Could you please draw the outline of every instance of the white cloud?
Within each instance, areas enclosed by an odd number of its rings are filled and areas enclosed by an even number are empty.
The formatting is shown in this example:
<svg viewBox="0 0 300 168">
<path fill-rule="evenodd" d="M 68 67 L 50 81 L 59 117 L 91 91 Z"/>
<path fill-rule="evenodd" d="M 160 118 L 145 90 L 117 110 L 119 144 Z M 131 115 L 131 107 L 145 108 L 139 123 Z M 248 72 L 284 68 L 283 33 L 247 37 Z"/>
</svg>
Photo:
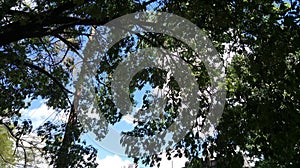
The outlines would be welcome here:
<svg viewBox="0 0 300 168">
<path fill-rule="evenodd" d="M 26 119 L 30 119 L 32 122 L 33 128 L 35 129 L 40 126 L 45 122 L 49 120 L 64 121 L 67 119 L 67 118 L 64 112 L 62 111 L 56 111 L 52 108 L 50 108 L 42 101 L 38 102 L 34 102 L 42 104 L 38 107 L 33 109 L 23 109 L 21 110 L 22 116 L 22 118 Z"/>
<path fill-rule="evenodd" d="M 51 114 L 55 112 L 53 109 L 49 109 L 46 104 L 42 104 L 41 106 L 35 109 L 30 110 L 26 109 L 21 112 L 23 117 L 27 119 L 27 118 L 31 120 L 33 120 L 32 121 L 34 128 L 35 128 L 42 124 Z"/>
<path fill-rule="evenodd" d="M 36 128 L 48 120 L 53 120 L 53 119 L 57 120 L 62 121 L 66 119 L 66 115 L 63 111 L 59 112 L 59 113 L 53 109 L 48 107 L 43 100 L 40 101 L 36 102 L 34 102 L 38 104 L 34 104 L 36 108 L 30 109 L 24 109 L 22 110 L 22 114 L 23 118 L 27 118 L 32 120 L 33 127 Z M 106 168 L 124 168 L 122 167 L 128 168 L 131 163 L 132 165 L 132 161 L 128 158 L 122 158 L 116 154 L 114 155 L 109 155 L 102 159 L 97 158 L 96 162 L 100 165 L 97 167 Z M 188 160 L 185 158 L 172 158 L 172 160 L 171 161 L 166 158 L 164 153 L 162 157 L 162 161 L 160 163 L 160 168 L 180 168 L 184 167 L 185 163 Z M 128 123 L 132 124 L 133 120 L 133 116 L 129 114 L 122 118 L 122 119 L 125 123 L 130 124 Z M 143 165 L 139 165 L 139 168 L 144 168 L 145 166 Z M 44 164 L 45 167 L 50 165 Z M 34 132 L 31 136 L 35 136 Z"/>
<path fill-rule="evenodd" d="M 127 114 L 123 116 L 122 119 L 123 121 L 129 124 L 133 124 L 134 122 L 134 116 L 130 114 Z"/>
<path fill-rule="evenodd" d="M 114 156 L 106 156 L 104 159 L 96 161 L 99 163 L 99 167 L 104 168 L 120 168 L 124 166 L 129 167 L 127 166 L 131 164 L 132 163 L 128 160 L 122 160 L 122 158 L 117 155 L 112 155 Z"/>
<path fill-rule="evenodd" d="M 97 158 L 97 163 L 100 165 L 97 167 L 106 168 L 124 168 L 122 167 L 128 168 L 130 164 L 131 166 L 133 163 L 129 160 L 124 160 L 120 157 L 118 155 L 115 155 L 111 156 L 107 156 L 103 159 L 99 160 Z M 188 161 L 188 159 L 184 157 L 180 158 L 172 158 L 172 160 L 168 160 L 166 156 L 164 154 L 160 163 L 160 168 L 181 168 L 185 166 L 186 161 Z M 144 165 L 140 165 L 137 167 L 141 168 L 145 168 L 145 166 Z M 152 168 L 157 168 L 157 165 L 156 165 Z"/>
</svg>

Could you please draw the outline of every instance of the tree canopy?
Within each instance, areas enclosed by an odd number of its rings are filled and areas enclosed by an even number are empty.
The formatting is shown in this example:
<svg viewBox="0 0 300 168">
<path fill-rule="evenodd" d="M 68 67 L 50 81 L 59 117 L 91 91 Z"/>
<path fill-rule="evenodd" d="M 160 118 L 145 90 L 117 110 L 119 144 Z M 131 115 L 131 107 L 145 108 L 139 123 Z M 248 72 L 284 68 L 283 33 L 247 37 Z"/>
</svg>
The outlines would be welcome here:
<svg viewBox="0 0 300 168">
<path fill-rule="evenodd" d="M 213 136 L 203 139 L 199 138 L 199 132 L 192 130 L 172 148 L 166 151 L 168 158 L 186 156 L 190 161 L 189 167 L 206 167 L 211 160 L 216 160 L 217 167 L 242 167 L 246 161 L 255 162 L 257 167 L 300 167 L 300 84 L 300 5 L 299 1 L 267 0 L 231 0 L 227 1 L 157 0 L 142 1 L 118 0 L 107 1 L 101 0 L 66 0 L 18 1 L 2 0 L 0 4 L 0 95 L 0 122 L 15 142 L 15 146 L 24 148 L 21 137 L 33 132 L 31 120 L 22 119 L 22 109 L 28 108 L 33 100 L 40 98 L 45 99 L 48 106 L 67 116 L 66 121 L 48 121 L 38 128 L 37 134 L 46 145 L 43 149 L 43 154 L 56 167 L 96 167 L 97 150 L 81 139 L 81 135 L 87 130 L 100 133 L 98 138 L 104 137 L 108 127 L 101 121 L 96 121 L 87 117 L 86 119 L 90 125 L 85 125 L 78 118 L 76 106 L 80 101 L 75 95 L 82 93 L 74 78 L 78 61 L 82 54 L 91 52 L 86 47 L 96 31 L 103 32 L 102 26 L 114 19 L 127 14 L 143 11 L 168 12 L 188 19 L 206 33 L 219 53 L 226 71 L 226 102 L 222 117 Z M 209 97 L 210 79 L 204 64 L 197 62 L 195 52 L 186 44 L 173 37 L 159 33 L 147 32 L 148 33 L 135 34 L 122 39 L 111 48 L 99 63 L 92 91 L 97 95 L 97 105 L 110 125 L 118 123 L 123 116 L 113 100 L 111 81 L 111 75 L 119 64 L 131 53 L 143 48 L 160 47 L 175 53 L 188 64 L 199 86 L 199 92 L 204 93 L 199 98 L 200 109 L 196 117 L 206 118 L 210 103 Z M 151 120 L 138 122 L 132 131 L 124 132 L 124 135 L 139 136 L 152 136 L 170 126 L 178 114 L 180 88 L 176 79 L 166 81 L 167 72 L 153 68 L 147 68 L 135 75 L 129 86 L 131 102 L 133 101 L 134 93 L 149 84 L 154 88 L 168 87 L 167 100 L 163 113 Z M 135 157 L 135 161 L 140 160 L 145 164 L 153 165 L 161 160 L 161 155 L 159 153 L 152 155 Z M 142 109 L 148 109 L 152 102 L 151 95 L 147 94 L 143 98 Z M 203 121 L 194 125 L 194 130 L 203 128 Z M 7 143 L 11 143 L 9 139 L 1 135 Z M 121 141 L 126 147 L 126 137 Z M 101 41 L 97 44 L 90 44 L 101 46 Z"/>
<path fill-rule="evenodd" d="M 0 163 L 1 167 L 6 167 L 11 166 L 10 163 L 14 164 L 13 149 L 13 143 L 11 139 L 9 139 L 9 134 L 5 131 L 8 131 L 4 129 L 6 128 L 0 127 L 0 139 L 2 143 L 0 145 L 0 152 L 1 150 L 0 156 L 1 158 Z"/>
</svg>

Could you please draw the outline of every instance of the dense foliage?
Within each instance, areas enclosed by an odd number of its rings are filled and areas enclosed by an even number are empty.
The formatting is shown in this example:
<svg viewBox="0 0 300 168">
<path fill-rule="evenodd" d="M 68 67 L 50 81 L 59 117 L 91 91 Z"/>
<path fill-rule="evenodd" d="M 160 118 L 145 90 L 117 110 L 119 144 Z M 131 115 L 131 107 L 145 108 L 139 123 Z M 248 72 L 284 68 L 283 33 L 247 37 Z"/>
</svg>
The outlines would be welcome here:
<svg viewBox="0 0 300 168">
<path fill-rule="evenodd" d="M 12 163 L 13 165 L 15 158 L 13 156 L 13 141 L 10 139 L 9 134 L 8 134 L 6 129 L 2 127 L 0 127 L 0 142 L 1 140 L 0 149 L 0 158 L 1 156 L 0 162 L 0 166 L 2 167 L 4 167 L 13 166 L 9 163 Z"/>
<path fill-rule="evenodd" d="M 32 132 L 32 125 L 30 121 L 22 119 L 21 109 L 28 108 L 32 100 L 39 98 L 45 99 L 48 106 L 53 108 L 59 113 L 65 113 L 68 117 L 65 122 L 49 121 L 40 127 L 37 133 L 45 144 L 43 152 L 55 167 L 96 167 L 97 150 L 79 138 L 86 128 L 79 122 L 75 106 L 78 100 L 73 96 L 81 91 L 73 87 L 73 76 L 76 69 L 76 62 L 82 53 L 89 52 L 84 47 L 94 30 L 98 30 L 100 26 L 120 16 L 138 11 L 152 10 L 173 13 L 190 20 L 209 36 L 224 61 L 227 76 L 226 81 L 227 98 L 223 115 L 215 135 L 204 140 L 199 138 L 199 133 L 190 131 L 173 149 L 167 151 L 168 158 L 186 156 L 191 162 L 189 167 L 199 167 L 207 165 L 210 160 L 214 159 L 219 167 L 242 167 L 245 161 L 253 162 L 256 157 L 257 167 L 300 167 L 300 161 L 300 78 L 300 5 L 298 1 L 268 0 L 231 0 L 227 1 L 157 0 L 142 1 L 118 0 L 109 1 L 99 0 L 67 0 L 17 1 L 1 0 L 0 5 L 0 105 L 0 124 L 6 128 L 15 141 L 17 147 L 22 147 L 21 137 Z M 122 116 L 116 108 L 111 96 L 110 76 L 118 64 L 131 53 L 141 48 L 162 47 L 176 53 L 189 64 L 199 85 L 199 91 L 207 93 L 210 84 L 208 75 L 204 65 L 195 61 L 195 53 L 185 44 L 169 36 L 149 32 L 149 33 L 133 35 L 123 39 L 111 48 L 99 66 L 95 87 L 99 107 L 110 124 L 118 123 Z M 153 121 L 141 122 L 131 131 L 125 134 L 140 136 L 151 136 L 167 127 L 176 117 L 177 108 L 180 104 L 174 95 L 180 90 L 176 81 L 172 80 L 166 84 L 172 90 L 167 97 L 173 102 L 166 106 L 164 115 L 157 116 Z M 142 88 L 148 83 L 154 88 L 163 86 L 165 71 L 149 68 L 137 74 L 130 85 L 131 99 L 135 91 Z M 204 119 L 209 106 L 209 100 L 203 95 L 199 100 L 203 110 L 198 112 Z M 137 158 L 150 165 L 160 161 L 160 154 Z M 143 99 L 143 108 L 147 109 L 152 100 L 146 95 Z M 194 128 L 201 128 L 201 123 L 197 123 Z M 231 55 L 229 59 L 223 57 L 226 53 Z M 10 140 L 1 135 L 7 144 Z M 102 131 L 106 132 L 105 124 Z M 93 123 L 100 125 L 104 123 Z"/>
</svg>

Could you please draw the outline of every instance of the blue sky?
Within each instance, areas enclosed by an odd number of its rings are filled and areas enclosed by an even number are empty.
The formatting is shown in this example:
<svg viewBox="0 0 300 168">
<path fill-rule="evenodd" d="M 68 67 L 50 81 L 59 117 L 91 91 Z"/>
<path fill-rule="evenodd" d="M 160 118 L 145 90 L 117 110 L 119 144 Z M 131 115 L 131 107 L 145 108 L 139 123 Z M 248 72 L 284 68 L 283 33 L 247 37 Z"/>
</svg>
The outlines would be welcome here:
<svg viewBox="0 0 300 168">
<path fill-rule="evenodd" d="M 87 134 L 81 137 L 87 141 L 87 143 L 95 147 L 98 151 L 98 162 L 102 163 L 100 167 L 109 168 L 113 167 L 119 168 L 121 164 L 124 166 L 129 164 L 133 160 L 123 155 L 119 155 L 107 149 L 110 148 L 117 148 L 118 151 L 121 146 L 115 143 L 119 140 L 111 141 L 113 139 L 117 139 L 122 131 L 128 131 L 132 129 L 134 125 L 129 121 L 124 119 L 114 125 L 109 127 L 112 133 L 107 135 L 106 139 L 104 139 L 106 145 L 102 145 L 95 140 L 92 134 Z M 40 126 L 48 120 L 52 121 L 53 119 L 66 121 L 67 117 L 63 112 L 58 112 L 50 108 L 45 104 L 46 100 L 39 98 L 36 100 L 32 101 L 31 106 L 27 109 L 22 110 L 23 115 L 22 118 L 27 118 L 32 120 L 34 130 Z M 167 168 L 171 167 L 176 168 L 180 168 L 184 166 L 186 159 L 173 159 L 173 161 L 168 161 L 164 156 L 160 167 Z M 136 91 L 134 94 L 134 98 L 137 103 L 136 107 L 132 110 L 135 111 L 142 105 L 142 98 L 147 90 L 151 90 L 151 85 L 145 85 L 142 90 Z M 151 10 L 157 7 L 159 3 L 155 3 L 150 6 L 146 9 Z M 144 166 L 140 164 L 140 167 L 144 167 Z M 116 165 L 112 166 L 112 164 L 113 163 Z M 27 2 L 30 4 L 30 1 Z"/>
<path fill-rule="evenodd" d="M 133 162 L 133 159 L 129 158 L 121 153 L 116 153 L 113 151 L 119 151 L 126 150 L 118 144 L 120 135 L 121 131 L 127 131 L 132 130 L 134 126 L 129 119 L 123 119 L 114 125 L 110 125 L 109 128 L 112 131 L 102 140 L 102 144 L 95 140 L 92 134 L 86 134 L 81 137 L 86 141 L 88 145 L 92 145 L 94 147 L 98 150 L 98 158 L 97 162 L 102 165 L 100 166 L 106 168 L 114 168 L 114 167 L 119 168 L 121 164 L 121 166 L 125 166 Z M 31 102 L 31 106 L 27 109 L 22 109 L 23 118 L 30 119 L 32 120 L 34 130 L 40 126 L 47 121 L 51 121 L 54 119 L 57 121 L 61 120 L 65 121 L 67 117 L 63 112 L 58 112 L 50 108 L 45 104 L 46 100 L 39 98 Z M 134 94 L 134 99 L 137 103 L 133 110 L 136 111 L 142 104 L 142 98 L 146 91 L 147 90 L 151 90 L 151 86 L 149 84 L 144 86 L 141 90 L 137 90 Z M 180 159 L 176 158 L 178 159 L 173 159 L 173 168 L 181 168 L 184 164 L 187 159 L 183 158 L 184 159 Z M 160 166 L 164 168 L 172 167 L 172 161 L 168 161 L 164 156 Z M 145 166 L 139 163 L 139 167 L 145 167 Z M 115 166 L 112 167 L 112 161 Z"/>
<path fill-rule="evenodd" d="M 95 141 L 93 135 L 84 135 L 83 137 L 87 142 L 87 144 L 90 144 L 99 150 L 98 155 L 99 162 L 105 164 L 100 166 L 106 167 L 105 166 L 111 167 L 111 162 L 115 162 L 119 165 L 129 164 L 133 160 L 123 155 L 118 155 L 107 148 L 116 148 L 116 150 L 120 150 L 115 142 L 118 142 L 118 140 L 112 142 L 111 139 L 116 139 L 120 136 L 117 135 L 122 131 L 127 131 L 133 129 L 133 124 L 132 124 L 126 120 L 122 120 L 111 127 L 112 133 L 107 136 L 104 140 L 107 143 L 104 146 Z M 61 118 L 66 117 L 62 112 L 58 113 L 54 110 L 50 108 L 45 105 L 45 100 L 39 98 L 36 100 L 34 100 L 29 108 L 23 111 L 23 118 L 27 118 L 31 119 L 33 124 L 34 128 L 36 128 L 48 120 L 53 120 L 53 118 Z M 135 99 L 138 103 L 136 108 L 133 109 L 136 110 L 141 106 L 141 102 L 142 98 L 145 93 L 145 91 L 151 89 L 150 85 L 146 85 L 141 91 L 137 91 L 134 95 Z M 183 166 L 186 159 L 173 159 L 173 164 L 174 168 L 179 168 Z M 166 168 L 170 167 L 171 168 L 172 162 L 165 160 L 161 163 L 161 167 Z M 148 7 L 148 10 L 155 8 L 155 3 L 153 7 Z M 230 53 L 228 56 L 230 59 L 234 53 Z M 285 0 L 286 3 L 290 1 Z"/>
</svg>

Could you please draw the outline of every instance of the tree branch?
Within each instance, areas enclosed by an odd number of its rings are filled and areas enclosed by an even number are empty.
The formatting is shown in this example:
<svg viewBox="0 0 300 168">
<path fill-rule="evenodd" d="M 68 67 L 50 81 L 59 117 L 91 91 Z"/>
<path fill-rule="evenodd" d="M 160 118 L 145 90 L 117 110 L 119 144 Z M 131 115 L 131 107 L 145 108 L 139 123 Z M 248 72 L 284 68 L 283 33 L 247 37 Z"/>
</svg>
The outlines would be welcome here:
<svg viewBox="0 0 300 168">
<path fill-rule="evenodd" d="M 74 93 L 64 87 L 57 79 L 48 72 L 40 67 L 36 65 L 32 64 L 28 62 L 24 62 L 24 66 L 25 65 L 40 72 L 44 74 L 52 80 L 53 80 L 54 83 L 59 86 L 59 87 L 63 92 L 64 93 L 66 98 L 68 98 L 68 97 L 68 93 L 72 94 Z M 68 99 L 68 100 L 71 105 L 71 101 Z"/>
<path fill-rule="evenodd" d="M 12 163 L 9 161 L 0 153 L 0 158 L 6 163 L 11 165 L 15 165 L 16 164 Z"/>
<path fill-rule="evenodd" d="M 45 21 L 41 22 L 37 22 L 36 20 L 39 20 L 40 16 L 36 16 L 29 19 L 33 19 L 33 21 L 30 21 L 24 25 L 25 24 L 19 21 L 18 21 L 1 27 L 0 37 L 1 41 L 0 42 L 0 46 L 9 44 L 9 43 L 18 41 L 22 39 L 29 38 L 41 37 L 50 35 L 53 36 L 63 33 L 68 28 L 75 27 L 73 26 L 80 25 L 90 26 L 93 25 L 103 25 L 109 21 L 108 17 L 100 19 L 85 19 L 73 17 L 65 16 L 55 16 L 55 15 L 49 18 L 43 19 Z"/>
</svg>

